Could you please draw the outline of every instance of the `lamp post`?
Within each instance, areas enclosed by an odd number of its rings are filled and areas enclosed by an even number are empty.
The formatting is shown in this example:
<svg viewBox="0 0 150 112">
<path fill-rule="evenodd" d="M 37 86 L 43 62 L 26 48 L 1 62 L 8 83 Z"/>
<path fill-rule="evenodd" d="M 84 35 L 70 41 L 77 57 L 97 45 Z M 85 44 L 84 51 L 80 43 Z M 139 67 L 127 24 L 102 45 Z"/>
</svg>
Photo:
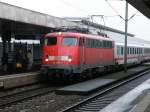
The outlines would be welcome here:
<svg viewBox="0 0 150 112">
<path fill-rule="evenodd" d="M 125 33 L 124 46 L 124 72 L 127 73 L 127 37 L 128 33 L 127 35 L 128 29 L 128 20 L 129 22 L 128 15 L 128 4 L 127 0 L 118 0 L 121 1 L 126 1 L 125 12 L 125 19 L 121 16 L 120 15 L 121 19 L 123 19 L 125 22 Z M 113 10 L 115 9 L 106 1 L 108 0 L 105 0 Z M 117 13 L 118 13 L 116 10 L 114 11 Z"/>
</svg>

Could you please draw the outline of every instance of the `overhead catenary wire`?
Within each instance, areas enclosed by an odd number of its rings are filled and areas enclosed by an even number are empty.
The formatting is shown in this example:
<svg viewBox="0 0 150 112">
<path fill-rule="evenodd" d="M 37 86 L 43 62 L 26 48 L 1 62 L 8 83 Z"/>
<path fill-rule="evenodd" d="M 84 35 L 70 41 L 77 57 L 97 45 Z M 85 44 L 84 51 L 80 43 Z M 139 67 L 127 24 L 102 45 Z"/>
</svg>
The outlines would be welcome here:
<svg viewBox="0 0 150 112">
<path fill-rule="evenodd" d="M 79 7 L 75 6 L 77 5 L 70 4 L 72 3 L 65 1 L 67 0 L 59 0 L 59 1 L 68 6 L 72 8 L 72 7 L 77 10 L 80 11 L 81 11 L 87 14 L 88 15 L 90 14 L 88 12 L 84 10 Z"/>
<path fill-rule="evenodd" d="M 119 17 L 125 21 L 125 20 L 119 13 L 108 1 L 109 0 L 105 0 L 106 2 L 109 6 Z M 134 17 L 139 15 L 136 14 L 140 11 L 135 11 L 137 12 L 133 14 L 127 21 L 129 21 Z M 117 1 L 119 0 L 115 0 Z M 125 0 L 121 0 L 123 1 Z"/>
<path fill-rule="evenodd" d="M 77 10 L 80 11 L 81 11 L 87 14 L 88 15 L 92 15 L 88 13 L 90 12 L 84 10 L 79 7 L 76 6 L 65 0 L 58 0 L 61 2 L 66 5 L 70 7 L 72 7 Z M 119 15 L 102 15 L 105 17 L 117 17 Z"/>
<path fill-rule="evenodd" d="M 136 14 L 140 11 L 138 11 L 132 15 L 128 20 L 128 21 L 132 19 L 134 17 L 138 15 Z"/>
</svg>

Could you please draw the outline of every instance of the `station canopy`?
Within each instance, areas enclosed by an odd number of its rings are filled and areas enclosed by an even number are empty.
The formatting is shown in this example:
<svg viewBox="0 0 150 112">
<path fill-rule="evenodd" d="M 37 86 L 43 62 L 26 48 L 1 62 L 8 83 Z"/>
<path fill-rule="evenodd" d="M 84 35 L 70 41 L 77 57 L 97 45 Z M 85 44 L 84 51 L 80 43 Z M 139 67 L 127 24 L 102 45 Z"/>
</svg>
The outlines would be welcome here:
<svg viewBox="0 0 150 112">
<path fill-rule="evenodd" d="M 127 0 L 128 2 L 138 10 L 144 15 L 150 19 L 150 0 Z"/>
</svg>

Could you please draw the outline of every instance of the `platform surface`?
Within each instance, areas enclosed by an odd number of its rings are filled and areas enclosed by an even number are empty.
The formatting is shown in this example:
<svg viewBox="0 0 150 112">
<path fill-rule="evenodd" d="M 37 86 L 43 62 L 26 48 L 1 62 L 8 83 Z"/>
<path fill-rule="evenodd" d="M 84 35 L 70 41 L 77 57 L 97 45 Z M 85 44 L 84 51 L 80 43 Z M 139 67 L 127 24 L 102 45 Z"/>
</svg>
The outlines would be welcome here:
<svg viewBox="0 0 150 112">
<path fill-rule="evenodd" d="M 100 111 L 101 112 L 135 112 L 134 109 L 136 108 L 137 104 L 136 102 L 140 99 L 138 99 L 140 95 L 142 95 L 145 90 L 150 89 L 150 79 L 146 81 L 132 90 L 127 93 L 115 101 L 111 103 L 111 104 L 105 107 L 105 108 Z M 136 111 L 139 112 L 143 112 L 141 111 Z"/>
<path fill-rule="evenodd" d="M 103 86 L 112 82 L 116 80 L 114 79 L 106 79 L 99 78 L 92 80 L 88 81 L 73 85 L 62 88 L 57 91 L 64 91 L 78 93 L 78 92 L 82 93 L 89 92 Z"/>
<path fill-rule="evenodd" d="M 145 92 L 138 98 L 138 103 L 134 106 L 130 112 L 150 112 L 150 90 L 145 90 L 148 92 L 143 91 Z"/>
<path fill-rule="evenodd" d="M 114 73 L 103 76 L 102 76 L 99 78 L 90 80 L 80 83 L 72 85 L 56 90 L 56 93 L 59 94 L 82 94 L 80 95 L 84 94 L 88 94 L 96 90 L 105 86 L 114 82 L 115 81 L 117 81 L 134 74 L 146 69 L 150 68 L 149 67 L 141 66 L 140 67 L 132 68 L 134 69 L 129 69 L 127 73 L 121 72 Z"/>
<path fill-rule="evenodd" d="M 38 72 L 29 72 L 31 73 L 26 73 L 16 74 L 10 75 L 0 76 L 0 87 L 2 87 L 6 89 L 7 88 L 11 88 L 20 86 L 24 86 L 24 85 L 36 83 L 40 81 L 40 76 Z"/>
</svg>

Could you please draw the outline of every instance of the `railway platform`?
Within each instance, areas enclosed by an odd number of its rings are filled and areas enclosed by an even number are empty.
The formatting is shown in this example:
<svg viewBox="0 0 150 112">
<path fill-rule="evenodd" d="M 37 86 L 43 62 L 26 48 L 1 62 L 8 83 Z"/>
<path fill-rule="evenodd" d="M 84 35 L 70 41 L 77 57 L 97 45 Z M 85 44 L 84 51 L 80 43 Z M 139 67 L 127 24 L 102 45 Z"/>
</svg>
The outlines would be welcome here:
<svg viewBox="0 0 150 112">
<path fill-rule="evenodd" d="M 16 74 L 10 75 L 0 76 L 0 88 L 2 88 L 6 89 L 20 86 L 31 84 L 39 82 L 40 78 L 40 76 L 38 72 L 29 72 L 31 73 L 26 73 Z"/>
<path fill-rule="evenodd" d="M 129 69 L 127 73 L 122 72 L 124 71 L 120 72 L 114 73 L 103 76 L 99 77 L 101 78 L 94 79 L 80 83 L 79 83 L 72 85 L 67 86 L 63 88 L 61 88 L 57 90 L 56 91 L 57 94 L 75 94 L 84 95 L 89 94 L 95 91 L 104 87 L 105 86 L 112 84 L 112 83 L 117 81 L 122 80 L 125 78 L 130 77 L 132 75 L 134 75 L 138 73 L 142 72 L 147 69 L 149 69 L 149 67 L 147 66 L 141 66 L 139 67 L 134 68 L 130 69 Z"/>
<path fill-rule="evenodd" d="M 148 92 L 142 94 L 141 97 L 143 97 L 139 99 L 141 100 L 136 104 L 136 107 L 135 105 L 131 112 L 149 112 L 150 110 L 150 90 L 146 91 Z"/>
<path fill-rule="evenodd" d="M 127 93 L 115 101 L 110 104 L 100 111 L 101 112 L 112 112 L 113 109 L 113 112 L 149 112 L 150 108 L 150 79 L 146 81 L 132 90 Z"/>
</svg>

